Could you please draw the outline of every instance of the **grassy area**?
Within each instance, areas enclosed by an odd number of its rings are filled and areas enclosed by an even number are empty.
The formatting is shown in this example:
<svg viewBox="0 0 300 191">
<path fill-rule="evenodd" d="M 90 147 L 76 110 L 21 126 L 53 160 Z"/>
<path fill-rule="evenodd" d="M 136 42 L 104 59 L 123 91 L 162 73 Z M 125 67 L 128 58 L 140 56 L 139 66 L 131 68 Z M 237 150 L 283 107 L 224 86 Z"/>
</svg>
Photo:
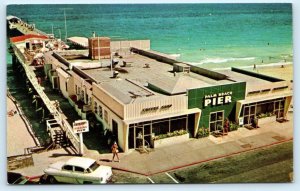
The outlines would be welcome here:
<svg viewBox="0 0 300 191">
<path fill-rule="evenodd" d="M 293 141 L 265 148 L 260 150 L 252 151 L 229 157 L 220 159 L 205 163 L 184 168 L 169 172 L 168 173 L 180 183 L 240 183 L 283 182 L 291 182 L 290 174 L 293 172 Z M 150 183 L 146 176 L 139 175 L 115 170 L 112 182 L 119 184 L 127 183 L 136 184 L 141 184 Z M 172 179 L 164 173 L 162 173 L 150 177 L 154 182 L 159 184 L 170 183 L 175 183 Z"/>
<path fill-rule="evenodd" d="M 139 175 L 131 173 L 124 172 L 116 170 L 113 170 L 113 173 L 114 175 L 112 179 L 112 183 L 117 184 L 147 184 L 151 183 L 147 178 L 146 176 Z"/>
<path fill-rule="evenodd" d="M 181 183 L 242 183 L 249 182 L 247 183 L 268 182 L 291 182 L 289 174 L 293 171 L 293 142 L 289 142 L 255 151 L 244 153 L 230 157 L 196 165 L 175 171 L 169 172 L 169 174 Z M 164 173 L 150 177 L 155 183 L 175 183 Z"/>
</svg>

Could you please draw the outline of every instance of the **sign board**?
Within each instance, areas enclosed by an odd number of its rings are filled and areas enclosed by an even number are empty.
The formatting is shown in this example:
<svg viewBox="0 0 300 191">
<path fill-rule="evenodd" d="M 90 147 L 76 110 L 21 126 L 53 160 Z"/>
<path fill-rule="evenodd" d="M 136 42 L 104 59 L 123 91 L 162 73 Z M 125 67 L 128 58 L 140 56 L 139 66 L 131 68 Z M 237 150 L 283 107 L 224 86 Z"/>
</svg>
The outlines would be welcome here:
<svg viewBox="0 0 300 191">
<path fill-rule="evenodd" d="M 89 125 L 88 120 L 78 120 L 74 122 L 73 125 L 73 129 L 74 133 L 79 133 L 88 132 L 89 130 Z"/>
<path fill-rule="evenodd" d="M 244 125 L 244 119 L 245 118 L 241 117 L 239 119 L 239 125 Z"/>
<path fill-rule="evenodd" d="M 217 93 L 209 95 L 205 95 L 204 100 L 204 107 L 206 107 L 210 105 L 211 106 L 221 105 L 231 103 L 232 101 L 232 93 L 231 91 L 229 92 Z"/>
</svg>

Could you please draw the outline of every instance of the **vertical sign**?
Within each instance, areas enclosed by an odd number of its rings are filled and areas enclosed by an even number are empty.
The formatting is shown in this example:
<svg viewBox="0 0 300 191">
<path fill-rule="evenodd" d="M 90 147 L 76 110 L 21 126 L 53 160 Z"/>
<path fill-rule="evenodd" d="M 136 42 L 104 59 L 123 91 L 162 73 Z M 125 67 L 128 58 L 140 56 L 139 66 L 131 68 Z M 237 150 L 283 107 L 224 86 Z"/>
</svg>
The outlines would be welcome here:
<svg viewBox="0 0 300 191">
<path fill-rule="evenodd" d="M 80 144 L 79 152 L 81 156 L 82 155 L 84 154 L 83 147 L 83 138 L 82 133 L 84 132 L 88 132 L 89 130 L 89 125 L 88 120 L 78 120 L 73 123 L 73 132 L 79 134 Z"/>
</svg>

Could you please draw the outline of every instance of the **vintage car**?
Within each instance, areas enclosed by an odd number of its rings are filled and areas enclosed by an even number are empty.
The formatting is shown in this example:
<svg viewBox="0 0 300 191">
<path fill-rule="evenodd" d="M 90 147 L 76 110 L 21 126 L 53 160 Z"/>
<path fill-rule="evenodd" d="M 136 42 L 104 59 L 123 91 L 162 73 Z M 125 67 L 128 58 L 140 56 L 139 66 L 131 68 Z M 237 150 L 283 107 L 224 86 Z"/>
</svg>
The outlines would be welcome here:
<svg viewBox="0 0 300 191">
<path fill-rule="evenodd" d="M 109 166 L 100 165 L 93 159 L 81 157 L 74 157 L 64 162 L 57 162 L 51 165 L 46 169 L 44 171 L 45 175 L 43 177 L 46 181 L 52 184 L 60 182 L 60 183 L 81 184 L 99 184 L 108 182 L 112 176 L 112 168 Z"/>
</svg>

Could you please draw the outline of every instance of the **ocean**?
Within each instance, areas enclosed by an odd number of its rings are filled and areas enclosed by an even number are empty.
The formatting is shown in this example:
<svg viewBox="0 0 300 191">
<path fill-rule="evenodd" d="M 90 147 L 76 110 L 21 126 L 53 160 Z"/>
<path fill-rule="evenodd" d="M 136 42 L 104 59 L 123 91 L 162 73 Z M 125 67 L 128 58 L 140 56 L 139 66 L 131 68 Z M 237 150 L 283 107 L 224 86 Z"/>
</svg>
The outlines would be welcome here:
<svg viewBox="0 0 300 191">
<path fill-rule="evenodd" d="M 166 53 L 175 56 L 179 60 L 203 67 L 213 69 L 227 68 L 232 66 L 247 67 L 253 67 L 253 64 L 260 65 L 270 65 L 288 63 L 292 62 L 293 56 L 292 29 L 292 4 L 154 4 L 86 5 L 8 5 L 7 10 L 7 15 L 14 15 L 30 23 L 35 23 L 37 28 L 47 33 L 52 33 L 52 27 L 56 38 L 65 38 L 65 25 L 63 8 L 66 8 L 67 28 L 67 37 L 78 36 L 91 37 L 94 30 L 99 36 L 108 36 L 113 40 L 140 39 L 151 39 L 151 49 Z M 7 84 L 11 93 L 21 105 L 24 112 L 32 124 L 33 128 L 41 142 L 46 142 L 47 134 L 36 112 L 32 99 L 28 94 L 23 77 L 15 75 L 12 69 L 12 61 L 11 57 L 7 51 Z M 9 46 L 9 38 L 6 45 Z"/>
<path fill-rule="evenodd" d="M 30 23 L 35 23 L 36 27 L 48 33 L 52 33 L 52 25 L 55 37 L 65 39 L 64 7 L 66 8 L 67 28 L 67 37 L 78 36 L 91 37 L 94 30 L 98 36 L 108 36 L 113 40 L 140 39 L 151 39 L 151 49 L 159 51 L 176 56 L 178 60 L 184 61 L 192 64 L 211 69 L 222 68 L 233 66 L 250 67 L 254 64 L 258 65 L 279 64 L 286 62 L 292 62 L 293 55 L 292 32 L 292 4 L 115 4 L 111 5 L 103 4 L 94 5 L 94 4 L 45 5 L 10 5 L 7 9 L 7 15 L 15 15 Z"/>
</svg>

